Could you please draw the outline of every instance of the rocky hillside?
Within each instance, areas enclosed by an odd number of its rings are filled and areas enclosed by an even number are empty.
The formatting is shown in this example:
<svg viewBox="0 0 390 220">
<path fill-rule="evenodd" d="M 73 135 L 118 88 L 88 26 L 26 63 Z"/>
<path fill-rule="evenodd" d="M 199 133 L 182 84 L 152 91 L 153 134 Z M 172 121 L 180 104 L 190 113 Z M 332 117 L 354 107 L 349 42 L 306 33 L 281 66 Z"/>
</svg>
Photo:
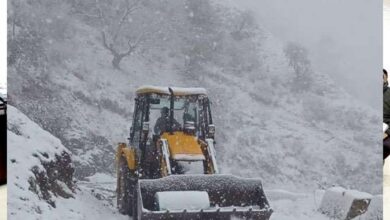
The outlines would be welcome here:
<svg viewBox="0 0 390 220">
<path fill-rule="evenodd" d="M 73 176 L 74 168 L 71 159 L 71 153 L 62 145 L 60 140 L 43 129 L 14 107 L 9 106 L 9 113 L 8 130 L 9 144 L 12 148 L 8 155 L 8 166 L 10 171 L 8 175 L 9 180 L 8 189 L 8 218 L 15 219 L 129 219 L 124 216 L 119 214 L 111 203 L 101 200 L 105 198 L 102 194 L 96 186 L 91 190 L 92 185 L 88 182 L 82 183 L 78 182 L 77 185 Z M 116 184 L 111 179 L 114 188 Z M 111 198 L 114 191 L 110 191 Z M 2 193 L 5 189 L 1 188 Z"/>
<path fill-rule="evenodd" d="M 48 212 L 52 209 L 57 207 L 57 202 L 58 198 L 74 198 L 75 187 L 73 175 L 74 169 L 71 160 L 71 153 L 62 145 L 60 140 L 54 137 L 49 133 L 45 131 L 38 125 L 33 122 L 26 116 L 12 106 L 8 106 L 8 145 L 13 147 L 8 153 L 8 167 L 10 171 L 8 177 L 8 187 L 9 199 L 8 204 L 10 208 L 9 216 L 13 218 L 20 218 L 28 216 L 39 216 L 43 213 Z"/>
<path fill-rule="evenodd" d="M 263 177 L 265 187 L 292 188 L 303 190 L 339 185 L 373 193 L 381 192 L 382 173 L 381 150 L 379 134 L 380 114 L 354 101 L 352 97 L 339 88 L 325 75 L 312 68 L 307 50 L 298 44 L 279 41 L 253 19 L 252 14 L 225 7 L 208 0 L 182 1 L 130 1 L 130 6 L 123 1 L 111 1 L 99 4 L 94 1 L 54 1 L 45 0 L 37 2 L 12 1 L 8 10 L 9 43 L 9 97 L 13 105 L 46 130 L 59 139 L 72 153 L 72 159 L 76 166 L 76 177 L 81 179 L 99 172 L 114 173 L 114 151 L 116 142 L 126 141 L 130 127 L 135 88 L 144 84 L 190 87 L 206 87 L 211 98 L 217 133 L 217 143 L 218 159 L 223 172 L 244 176 Z M 114 52 L 125 55 L 117 65 L 118 59 Z"/>
</svg>

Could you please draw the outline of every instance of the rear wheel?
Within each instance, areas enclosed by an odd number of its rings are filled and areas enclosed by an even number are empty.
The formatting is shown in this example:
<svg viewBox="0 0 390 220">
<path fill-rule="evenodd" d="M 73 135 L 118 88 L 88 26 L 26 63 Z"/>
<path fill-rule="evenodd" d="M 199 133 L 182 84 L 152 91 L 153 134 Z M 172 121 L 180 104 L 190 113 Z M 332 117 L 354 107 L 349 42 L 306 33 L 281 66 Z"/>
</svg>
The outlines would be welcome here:
<svg viewBox="0 0 390 220">
<path fill-rule="evenodd" d="M 134 181 L 131 181 L 131 174 L 126 162 L 126 160 L 122 157 L 120 160 L 118 173 L 117 182 L 118 180 L 117 197 L 117 203 L 118 209 L 121 214 L 130 215 L 132 215 L 132 201 L 134 189 Z"/>
</svg>

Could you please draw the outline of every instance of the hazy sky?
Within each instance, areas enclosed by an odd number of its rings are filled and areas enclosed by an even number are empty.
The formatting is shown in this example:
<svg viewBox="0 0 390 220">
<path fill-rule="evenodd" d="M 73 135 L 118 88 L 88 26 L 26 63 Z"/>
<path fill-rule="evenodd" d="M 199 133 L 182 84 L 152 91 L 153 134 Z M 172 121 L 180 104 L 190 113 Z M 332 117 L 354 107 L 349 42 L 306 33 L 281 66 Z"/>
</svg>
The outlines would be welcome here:
<svg viewBox="0 0 390 220">
<path fill-rule="evenodd" d="M 343 88 L 358 99 L 377 109 L 382 107 L 381 81 L 382 67 L 382 1 L 354 0 L 296 0 L 292 1 L 282 0 L 248 0 L 234 1 L 230 2 L 244 9 L 252 10 L 261 24 L 283 41 L 295 41 L 307 47 L 316 70 L 329 74 Z"/>
</svg>

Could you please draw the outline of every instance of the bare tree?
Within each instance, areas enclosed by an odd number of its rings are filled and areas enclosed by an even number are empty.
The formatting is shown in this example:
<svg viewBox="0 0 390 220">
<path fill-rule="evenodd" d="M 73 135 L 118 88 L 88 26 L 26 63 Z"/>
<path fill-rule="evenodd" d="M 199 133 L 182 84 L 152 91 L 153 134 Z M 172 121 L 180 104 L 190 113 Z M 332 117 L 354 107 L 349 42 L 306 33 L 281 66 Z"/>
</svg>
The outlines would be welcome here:
<svg viewBox="0 0 390 220">
<path fill-rule="evenodd" d="M 104 1 L 95 0 L 96 9 L 93 9 L 93 14 L 97 14 L 94 17 L 99 19 L 101 24 L 101 41 L 105 49 L 109 51 L 113 57 L 112 60 L 112 66 L 116 69 L 120 69 L 120 64 L 123 59 L 124 58 L 129 56 L 136 52 L 141 46 L 145 46 L 144 43 L 151 38 L 151 37 L 158 29 L 155 28 L 159 25 L 155 25 L 151 22 L 147 18 L 148 11 L 142 3 L 146 1 L 138 0 L 132 0 Z M 92 14 L 88 12 L 83 14 Z M 135 21 L 132 20 L 136 17 Z"/>
<path fill-rule="evenodd" d="M 296 43 L 289 42 L 284 49 L 285 55 L 289 62 L 289 66 L 291 66 L 295 73 L 295 77 L 294 79 L 293 86 L 294 90 L 299 91 L 304 91 L 311 88 L 313 80 L 313 73 L 310 61 L 308 57 L 308 51 L 302 46 Z"/>
<path fill-rule="evenodd" d="M 252 30 L 256 28 L 254 18 L 251 12 L 249 11 L 245 11 L 241 13 L 240 14 L 238 17 L 237 23 L 234 31 L 231 32 L 233 39 L 238 40 L 242 40 L 246 38 L 250 37 L 251 33 L 250 34 L 251 30 Z"/>
<path fill-rule="evenodd" d="M 119 52 L 119 50 L 115 49 L 113 42 L 108 44 L 106 38 L 105 33 L 106 32 L 102 31 L 102 39 L 103 45 L 106 49 L 110 51 L 113 56 L 112 63 L 113 67 L 116 69 L 120 69 L 120 63 L 124 57 L 128 56 L 137 49 L 137 48 L 140 43 L 144 38 L 144 36 L 142 35 L 137 39 L 136 39 L 133 43 L 131 39 L 128 40 L 128 48 L 127 50 L 123 52 Z"/>
</svg>

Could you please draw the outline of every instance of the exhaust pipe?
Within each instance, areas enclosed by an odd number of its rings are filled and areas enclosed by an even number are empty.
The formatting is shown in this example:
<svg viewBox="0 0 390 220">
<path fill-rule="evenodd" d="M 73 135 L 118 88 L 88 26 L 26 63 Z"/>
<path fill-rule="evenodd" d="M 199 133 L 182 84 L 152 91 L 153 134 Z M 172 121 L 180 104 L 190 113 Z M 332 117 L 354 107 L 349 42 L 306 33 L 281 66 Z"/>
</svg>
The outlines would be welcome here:
<svg viewBox="0 0 390 220">
<path fill-rule="evenodd" d="M 173 134 L 173 128 L 174 112 L 174 95 L 173 90 L 169 87 L 168 89 L 170 93 L 170 106 L 169 123 L 169 130 L 170 134 Z"/>
</svg>

